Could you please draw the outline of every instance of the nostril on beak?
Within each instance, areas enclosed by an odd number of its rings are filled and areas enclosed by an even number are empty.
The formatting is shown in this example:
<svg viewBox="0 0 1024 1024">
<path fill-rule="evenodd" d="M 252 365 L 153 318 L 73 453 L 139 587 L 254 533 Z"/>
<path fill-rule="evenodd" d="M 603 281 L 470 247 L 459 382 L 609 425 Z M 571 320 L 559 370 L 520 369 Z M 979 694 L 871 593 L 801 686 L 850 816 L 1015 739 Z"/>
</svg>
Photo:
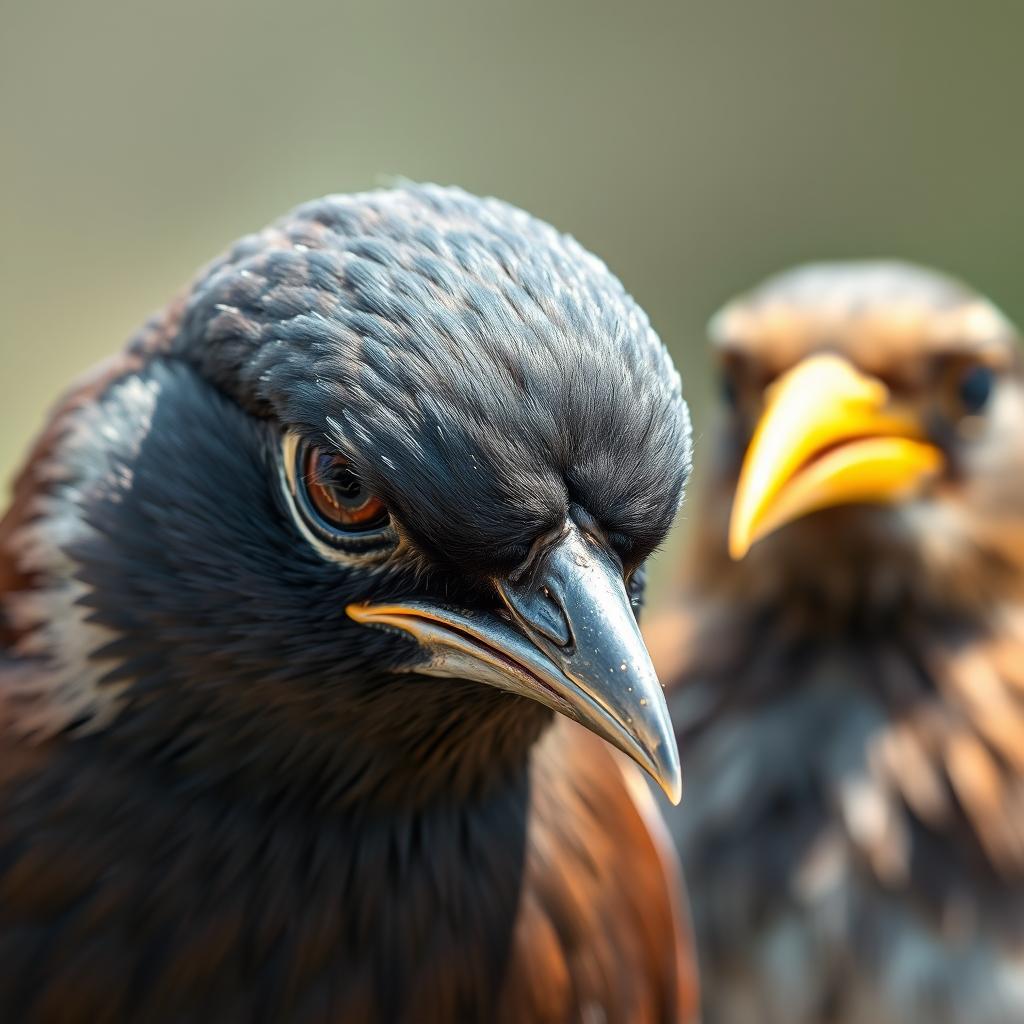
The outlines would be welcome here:
<svg viewBox="0 0 1024 1024">
<path fill-rule="evenodd" d="M 552 587 L 547 584 L 536 585 L 501 582 L 499 590 L 513 616 L 523 626 L 561 648 L 568 647 L 572 642 L 572 634 L 561 602 Z"/>
<path fill-rule="evenodd" d="M 550 587 L 545 585 L 540 588 L 539 606 L 542 610 L 541 615 L 544 621 L 539 628 L 551 641 L 560 647 L 569 647 L 572 642 L 572 634 L 562 605 Z"/>
</svg>

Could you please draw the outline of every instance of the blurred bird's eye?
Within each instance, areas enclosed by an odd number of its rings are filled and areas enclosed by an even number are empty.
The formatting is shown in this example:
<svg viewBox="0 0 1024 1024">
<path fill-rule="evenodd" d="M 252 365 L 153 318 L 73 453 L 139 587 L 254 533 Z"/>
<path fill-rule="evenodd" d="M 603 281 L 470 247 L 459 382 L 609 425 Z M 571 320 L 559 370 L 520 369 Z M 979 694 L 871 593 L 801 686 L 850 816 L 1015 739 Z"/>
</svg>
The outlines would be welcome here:
<svg viewBox="0 0 1024 1024">
<path fill-rule="evenodd" d="M 729 409 L 735 409 L 738 401 L 738 396 L 736 383 L 730 374 L 723 372 L 719 376 L 719 393 L 722 403 Z"/>
<path fill-rule="evenodd" d="M 968 414 L 979 414 L 988 403 L 992 393 L 995 381 L 994 372 L 989 366 L 975 365 L 965 369 L 960 377 L 958 385 L 958 395 L 964 409 Z"/>
<path fill-rule="evenodd" d="M 730 412 L 738 411 L 750 384 L 755 380 L 755 370 L 748 358 L 738 352 L 730 350 L 719 353 L 717 360 L 717 386 L 719 399 L 723 406 Z"/>
</svg>

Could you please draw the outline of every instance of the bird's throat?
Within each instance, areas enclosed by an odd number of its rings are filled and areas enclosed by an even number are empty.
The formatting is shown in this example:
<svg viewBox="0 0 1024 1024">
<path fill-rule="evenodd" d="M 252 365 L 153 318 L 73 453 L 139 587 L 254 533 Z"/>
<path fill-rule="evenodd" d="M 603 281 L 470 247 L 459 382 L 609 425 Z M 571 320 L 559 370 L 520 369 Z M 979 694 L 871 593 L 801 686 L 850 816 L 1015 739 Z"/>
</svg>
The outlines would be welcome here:
<svg viewBox="0 0 1024 1024">
<path fill-rule="evenodd" d="M 532 748 L 554 716 L 539 704 L 476 682 L 426 676 L 394 675 L 347 684 L 343 692 L 315 693 L 301 700 L 259 680 L 230 684 L 239 698 L 228 704 L 215 701 L 216 687 L 183 685 L 129 705 L 103 735 L 103 740 L 144 767 L 166 772 L 193 791 L 200 787 L 233 799 L 320 811 L 405 809 L 478 798 L 507 785 L 526 771 Z"/>
</svg>

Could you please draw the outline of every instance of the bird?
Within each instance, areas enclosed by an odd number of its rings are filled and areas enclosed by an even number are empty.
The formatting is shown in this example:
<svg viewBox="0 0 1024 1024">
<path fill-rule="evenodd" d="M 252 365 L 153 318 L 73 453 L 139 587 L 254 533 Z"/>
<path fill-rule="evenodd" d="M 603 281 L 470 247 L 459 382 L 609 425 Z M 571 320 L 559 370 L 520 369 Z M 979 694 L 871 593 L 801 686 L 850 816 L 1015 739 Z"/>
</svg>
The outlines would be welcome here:
<svg viewBox="0 0 1024 1024">
<path fill-rule="evenodd" d="M 1024 392 L 1018 331 L 990 299 L 943 273 L 898 260 L 855 260 L 806 264 L 775 275 L 726 304 L 709 325 L 722 394 L 692 524 L 692 543 L 661 614 L 649 623 L 648 644 L 667 687 L 685 759 L 689 797 L 671 819 L 691 894 L 706 1021 L 802 1024 L 1007 1024 L 1024 1019 Z"/>
<path fill-rule="evenodd" d="M 314 200 L 232 246 L 107 362 L 70 387 L 27 455 L 0 529 L 0 1019 L 27 1022 L 215 1021 L 362 1022 L 672 1022 L 693 1019 L 696 991 L 684 891 L 670 838 L 640 768 L 678 800 L 680 761 L 665 699 L 638 628 L 646 560 L 672 525 L 690 468 L 691 429 L 679 375 L 647 317 L 603 263 L 570 238 L 513 206 L 449 187 L 411 184 Z"/>
</svg>

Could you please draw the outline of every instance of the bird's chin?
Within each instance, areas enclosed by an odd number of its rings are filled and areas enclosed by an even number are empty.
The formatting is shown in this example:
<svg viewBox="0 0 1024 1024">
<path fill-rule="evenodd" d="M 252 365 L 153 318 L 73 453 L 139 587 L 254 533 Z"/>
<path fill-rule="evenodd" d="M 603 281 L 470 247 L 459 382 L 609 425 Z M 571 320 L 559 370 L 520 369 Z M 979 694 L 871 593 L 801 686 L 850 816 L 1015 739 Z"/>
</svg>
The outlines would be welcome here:
<svg viewBox="0 0 1024 1024">
<path fill-rule="evenodd" d="M 850 615 L 884 617 L 893 608 L 918 601 L 930 586 L 938 586 L 940 564 L 931 548 L 943 549 L 949 523 L 938 523 L 932 534 L 921 533 L 921 517 L 935 513 L 926 503 L 913 502 L 903 505 L 848 505 L 820 510 L 786 525 L 754 546 L 742 562 L 730 562 L 722 536 L 717 564 L 743 598 L 761 607 L 794 608 L 803 602 L 808 622 L 846 622 Z"/>
<path fill-rule="evenodd" d="M 415 638 L 427 657 L 408 669 L 418 674 L 475 681 L 530 699 L 582 725 L 622 750 L 661 784 L 669 798 L 678 803 L 680 788 L 678 756 L 671 734 L 660 721 L 656 701 L 664 705 L 662 692 L 648 694 L 641 677 L 621 688 L 629 691 L 627 703 L 636 714 L 622 712 L 623 701 L 601 692 L 606 680 L 574 679 L 529 637 L 499 614 L 456 609 L 422 601 L 381 604 L 354 604 L 347 607 L 348 615 L 359 623 L 398 631 Z M 622 663 L 624 684 L 628 666 Z"/>
<path fill-rule="evenodd" d="M 818 510 L 781 528 L 773 535 L 764 539 L 761 544 L 766 555 L 789 562 L 795 567 L 806 567 L 819 558 L 847 560 L 854 562 L 851 568 L 865 564 L 861 559 L 864 553 L 884 550 L 907 557 L 915 542 L 913 522 L 920 505 L 914 502 L 896 504 L 870 503 L 844 505 Z"/>
</svg>

